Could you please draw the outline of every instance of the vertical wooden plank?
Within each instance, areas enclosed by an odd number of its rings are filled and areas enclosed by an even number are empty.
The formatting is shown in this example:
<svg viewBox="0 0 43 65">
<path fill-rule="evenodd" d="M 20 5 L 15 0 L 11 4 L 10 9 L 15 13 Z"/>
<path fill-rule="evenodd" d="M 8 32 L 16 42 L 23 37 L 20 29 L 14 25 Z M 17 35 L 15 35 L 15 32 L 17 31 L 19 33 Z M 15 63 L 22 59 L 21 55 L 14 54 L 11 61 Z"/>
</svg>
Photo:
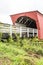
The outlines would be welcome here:
<svg viewBox="0 0 43 65">
<path fill-rule="evenodd" d="M 29 37 L 29 28 L 27 28 L 27 37 Z"/>
<path fill-rule="evenodd" d="M 12 25 L 10 25 L 10 35 L 12 38 Z"/>
<path fill-rule="evenodd" d="M 33 38 L 34 36 L 34 28 L 33 30 Z"/>
<path fill-rule="evenodd" d="M 20 25 L 20 37 L 22 37 L 22 27 Z"/>
</svg>

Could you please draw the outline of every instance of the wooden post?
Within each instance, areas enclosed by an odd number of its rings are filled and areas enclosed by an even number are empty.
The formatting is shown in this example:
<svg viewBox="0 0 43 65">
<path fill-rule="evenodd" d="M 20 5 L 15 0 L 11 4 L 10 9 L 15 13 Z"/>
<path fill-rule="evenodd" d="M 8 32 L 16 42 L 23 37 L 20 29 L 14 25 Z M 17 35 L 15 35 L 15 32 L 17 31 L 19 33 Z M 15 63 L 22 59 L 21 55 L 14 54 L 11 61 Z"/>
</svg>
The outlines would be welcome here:
<svg viewBox="0 0 43 65">
<path fill-rule="evenodd" d="M 38 35 L 38 29 L 37 31 L 37 37 Z"/>
<path fill-rule="evenodd" d="M 34 28 L 33 30 L 33 38 L 34 36 Z"/>
<path fill-rule="evenodd" d="M 10 25 L 10 35 L 12 38 L 12 25 Z"/>
<path fill-rule="evenodd" d="M 27 28 L 27 37 L 29 37 L 29 28 Z"/>
<path fill-rule="evenodd" d="M 20 25 L 20 37 L 22 37 L 22 27 Z"/>
</svg>

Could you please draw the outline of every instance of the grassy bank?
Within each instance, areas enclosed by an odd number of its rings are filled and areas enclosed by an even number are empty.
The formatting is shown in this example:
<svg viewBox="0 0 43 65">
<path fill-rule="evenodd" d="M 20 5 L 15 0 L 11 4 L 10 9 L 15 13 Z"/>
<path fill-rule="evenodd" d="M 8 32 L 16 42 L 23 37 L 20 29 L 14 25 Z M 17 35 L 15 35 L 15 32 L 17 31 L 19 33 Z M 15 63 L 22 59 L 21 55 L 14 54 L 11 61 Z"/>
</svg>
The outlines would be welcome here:
<svg viewBox="0 0 43 65">
<path fill-rule="evenodd" d="M 38 38 L 28 39 L 29 38 L 20 39 L 18 36 L 17 41 L 13 41 L 11 40 L 8 42 L 3 42 L 5 43 L 1 42 L 0 43 L 0 65 L 43 65 L 43 40 L 39 41 L 41 40 L 38 40 Z"/>
</svg>

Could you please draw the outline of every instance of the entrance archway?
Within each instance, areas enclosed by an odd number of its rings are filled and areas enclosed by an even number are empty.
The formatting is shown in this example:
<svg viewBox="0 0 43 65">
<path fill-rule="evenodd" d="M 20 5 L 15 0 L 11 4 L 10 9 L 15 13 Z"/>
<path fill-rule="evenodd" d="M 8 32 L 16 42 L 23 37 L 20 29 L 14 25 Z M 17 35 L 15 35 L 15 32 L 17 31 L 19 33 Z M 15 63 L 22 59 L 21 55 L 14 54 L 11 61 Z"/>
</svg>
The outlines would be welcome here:
<svg viewBox="0 0 43 65">
<path fill-rule="evenodd" d="M 20 37 L 24 36 L 29 37 L 35 37 L 37 35 L 38 36 L 37 26 L 36 25 L 36 21 L 33 19 L 29 17 L 25 16 L 23 16 L 19 17 L 16 21 L 17 24 L 18 22 L 17 26 L 19 23 L 20 31 Z M 25 28 L 24 29 L 24 27 L 25 27 Z M 23 30 L 24 30 L 24 31 L 23 32 Z"/>
</svg>

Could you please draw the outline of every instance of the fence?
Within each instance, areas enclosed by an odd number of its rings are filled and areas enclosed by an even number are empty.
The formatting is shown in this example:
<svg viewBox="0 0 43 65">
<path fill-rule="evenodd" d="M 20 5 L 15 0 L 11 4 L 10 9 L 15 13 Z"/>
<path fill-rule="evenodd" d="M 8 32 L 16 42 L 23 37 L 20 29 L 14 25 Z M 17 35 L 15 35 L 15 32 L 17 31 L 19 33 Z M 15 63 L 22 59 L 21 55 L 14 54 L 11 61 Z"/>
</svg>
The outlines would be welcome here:
<svg viewBox="0 0 43 65">
<path fill-rule="evenodd" d="M 34 33 L 36 33 L 38 37 L 38 30 L 33 28 L 30 28 L 21 26 L 17 26 L 13 25 L 15 26 L 11 25 L 7 25 L 5 24 L 1 26 L 0 27 L 0 32 L 3 33 L 10 33 L 12 36 L 12 33 L 20 33 L 20 37 L 22 37 L 22 33 L 25 33 L 26 31 L 28 38 L 29 36 L 29 34 L 32 33 L 34 38 Z"/>
</svg>

